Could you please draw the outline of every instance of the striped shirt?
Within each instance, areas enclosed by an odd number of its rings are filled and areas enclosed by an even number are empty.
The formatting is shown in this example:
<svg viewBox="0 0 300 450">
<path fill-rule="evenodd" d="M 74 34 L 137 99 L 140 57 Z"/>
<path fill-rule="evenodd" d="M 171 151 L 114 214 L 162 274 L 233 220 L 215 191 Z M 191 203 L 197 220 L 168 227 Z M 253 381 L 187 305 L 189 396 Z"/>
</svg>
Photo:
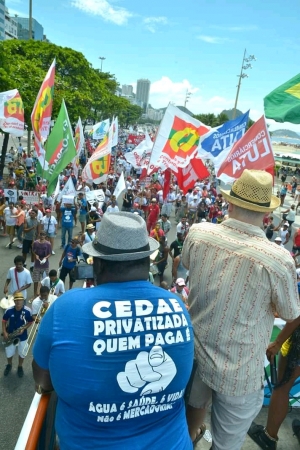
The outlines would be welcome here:
<svg viewBox="0 0 300 450">
<path fill-rule="evenodd" d="M 291 320 L 299 316 L 300 308 L 294 262 L 288 251 L 268 241 L 263 231 L 258 227 L 229 218 L 220 225 L 208 223 L 199 224 L 192 227 L 185 241 L 182 254 L 182 262 L 189 270 L 189 282 L 190 292 L 188 301 L 190 305 L 189 311 L 193 322 L 195 338 L 195 351 L 199 366 L 200 377 L 206 384 L 219 393 L 235 396 L 245 395 L 259 390 L 263 384 L 265 351 L 269 343 L 274 320 L 274 310 L 282 319 Z"/>
</svg>

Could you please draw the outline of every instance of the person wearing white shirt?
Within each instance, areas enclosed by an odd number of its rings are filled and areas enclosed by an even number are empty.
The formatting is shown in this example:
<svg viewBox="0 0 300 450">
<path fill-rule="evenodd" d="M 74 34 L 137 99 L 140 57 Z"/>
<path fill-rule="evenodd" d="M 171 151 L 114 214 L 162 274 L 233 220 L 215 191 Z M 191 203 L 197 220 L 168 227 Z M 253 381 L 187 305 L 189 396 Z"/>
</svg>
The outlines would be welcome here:
<svg viewBox="0 0 300 450">
<path fill-rule="evenodd" d="M 170 188 L 170 192 L 167 194 L 166 199 L 165 199 L 161 210 L 161 214 L 165 214 L 169 217 L 170 217 L 172 209 L 173 204 L 175 201 L 175 194 L 173 188 Z"/>
<path fill-rule="evenodd" d="M 10 202 L 8 207 L 7 207 L 3 210 L 6 226 L 6 232 L 9 236 L 10 240 L 9 247 L 10 250 L 12 248 L 13 240 L 14 240 L 16 221 L 16 217 L 18 213 L 18 210 L 14 207 L 14 203 Z"/>
<path fill-rule="evenodd" d="M 107 208 L 105 214 L 108 213 L 119 212 L 119 207 L 117 206 L 115 201 L 112 201 L 110 205 Z"/>
<path fill-rule="evenodd" d="M 57 270 L 51 269 L 49 273 L 49 276 L 46 277 L 41 281 L 41 285 L 44 286 L 48 287 L 50 291 L 50 294 L 52 294 L 58 297 L 65 293 L 65 289 L 64 282 L 58 278 L 57 274 Z"/>
<path fill-rule="evenodd" d="M 54 239 L 57 233 L 57 221 L 55 217 L 51 215 L 51 210 L 49 209 L 45 209 L 46 215 L 42 217 L 41 222 L 43 229 L 46 233 L 47 240 L 50 242 L 53 256 L 55 254 L 54 249 Z"/>
<path fill-rule="evenodd" d="M 23 256 L 19 255 L 14 258 L 15 267 L 10 268 L 8 271 L 4 288 L 4 292 L 5 296 L 8 292 L 12 295 L 18 292 L 22 293 L 25 301 L 27 297 L 27 289 L 31 286 L 32 282 L 31 274 L 30 274 L 29 270 L 25 269 L 23 265 L 24 261 Z"/>
<path fill-rule="evenodd" d="M 32 316 L 34 320 L 38 323 L 39 323 L 44 315 L 52 304 L 56 299 L 56 296 L 52 295 L 50 299 L 49 300 L 50 289 L 46 286 L 41 286 L 39 296 L 33 300 L 32 305 Z"/>
</svg>

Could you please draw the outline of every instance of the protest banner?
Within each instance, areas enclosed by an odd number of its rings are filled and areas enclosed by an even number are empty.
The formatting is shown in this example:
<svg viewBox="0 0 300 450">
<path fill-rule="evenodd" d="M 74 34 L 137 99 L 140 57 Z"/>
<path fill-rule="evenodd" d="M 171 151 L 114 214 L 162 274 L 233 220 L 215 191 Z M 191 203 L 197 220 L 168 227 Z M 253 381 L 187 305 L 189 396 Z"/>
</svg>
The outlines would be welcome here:
<svg viewBox="0 0 300 450">
<path fill-rule="evenodd" d="M 216 168 L 217 177 L 226 183 L 232 182 L 241 176 L 242 172 L 246 169 L 265 170 L 275 165 L 274 155 L 264 115 L 259 120 L 252 125 L 252 126 L 240 140 L 236 142 L 227 156 L 220 166 L 221 167 Z"/>
<path fill-rule="evenodd" d="M 18 198 L 18 191 L 13 189 L 4 189 L 4 195 L 7 200 L 8 198 L 8 202 L 12 202 L 16 203 Z"/>
<path fill-rule="evenodd" d="M 102 189 L 97 189 L 99 190 L 95 190 L 87 192 L 85 194 L 87 200 L 90 205 L 93 205 L 94 202 L 98 202 L 100 207 L 101 208 L 105 200 L 105 195 Z"/>
<path fill-rule="evenodd" d="M 31 204 L 38 203 L 39 201 L 39 192 L 33 191 L 19 190 L 18 193 L 23 196 L 23 198 L 26 202 L 27 204 Z"/>
</svg>

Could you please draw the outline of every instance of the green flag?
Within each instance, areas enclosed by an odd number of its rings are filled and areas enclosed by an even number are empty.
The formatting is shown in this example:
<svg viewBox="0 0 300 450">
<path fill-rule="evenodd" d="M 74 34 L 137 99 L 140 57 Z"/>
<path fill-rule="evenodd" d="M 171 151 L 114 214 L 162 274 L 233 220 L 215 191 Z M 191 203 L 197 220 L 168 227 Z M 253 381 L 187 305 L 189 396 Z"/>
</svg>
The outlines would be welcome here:
<svg viewBox="0 0 300 450">
<path fill-rule="evenodd" d="M 46 144 L 46 153 L 45 157 L 46 161 L 44 176 L 48 181 L 48 195 L 50 195 L 54 192 L 57 182 L 58 175 L 73 159 L 76 155 L 76 150 L 74 142 L 72 130 L 64 100 L 63 100 L 58 117 Z"/>
<path fill-rule="evenodd" d="M 264 98 L 264 104 L 265 114 L 266 118 L 273 119 L 278 122 L 288 122 L 296 124 L 300 124 L 300 74 L 299 74 L 293 78 L 285 83 L 274 90 Z"/>
</svg>

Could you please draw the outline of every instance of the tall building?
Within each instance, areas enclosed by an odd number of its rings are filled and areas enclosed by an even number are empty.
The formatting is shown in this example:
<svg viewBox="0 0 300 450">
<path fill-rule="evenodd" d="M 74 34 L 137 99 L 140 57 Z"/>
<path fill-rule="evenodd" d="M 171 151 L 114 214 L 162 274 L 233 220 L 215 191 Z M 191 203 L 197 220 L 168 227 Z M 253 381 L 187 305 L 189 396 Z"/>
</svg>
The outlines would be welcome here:
<svg viewBox="0 0 300 450">
<path fill-rule="evenodd" d="M 138 82 L 137 83 L 136 100 L 143 103 L 143 108 L 146 112 L 149 102 L 150 84 L 151 86 L 150 80 L 146 79 L 140 79 L 136 81 Z"/>
<path fill-rule="evenodd" d="M 122 95 L 127 96 L 132 96 L 133 94 L 133 86 L 131 85 L 122 85 Z"/>
<path fill-rule="evenodd" d="M 0 41 L 4 40 L 5 38 L 5 0 L 0 0 Z"/>
<path fill-rule="evenodd" d="M 29 40 L 29 18 L 17 17 L 16 19 L 18 23 L 18 38 L 21 40 Z M 32 19 L 32 37 L 34 40 L 43 41 L 44 39 L 44 30 L 42 25 L 34 19 Z"/>
<path fill-rule="evenodd" d="M 5 8 L 5 40 L 16 39 L 18 39 L 18 24 L 16 18 L 11 17 L 7 8 Z"/>
</svg>

